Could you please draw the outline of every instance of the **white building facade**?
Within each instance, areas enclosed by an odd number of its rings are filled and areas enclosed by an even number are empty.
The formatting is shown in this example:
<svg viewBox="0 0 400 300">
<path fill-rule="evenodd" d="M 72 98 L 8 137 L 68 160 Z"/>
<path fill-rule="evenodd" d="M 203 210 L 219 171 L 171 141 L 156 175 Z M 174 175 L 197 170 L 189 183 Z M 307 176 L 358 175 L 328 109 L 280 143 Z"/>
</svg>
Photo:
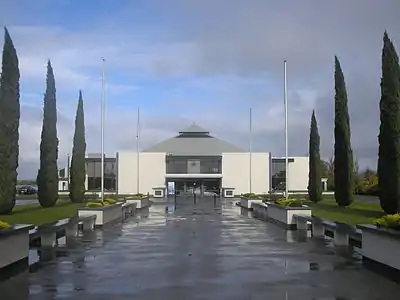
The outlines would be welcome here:
<svg viewBox="0 0 400 300">
<path fill-rule="evenodd" d="M 177 192 L 198 192 L 202 193 L 211 192 L 219 193 L 224 188 L 234 189 L 234 194 L 250 193 L 263 194 L 275 190 L 284 190 L 285 184 L 285 158 L 273 158 L 269 152 L 254 152 L 250 153 L 213 136 L 206 130 L 194 124 L 181 131 L 177 136 L 166 140 L 138 153 L 125 151 L 118 152 L 116 159 L 116 189 L 119 194 L 153 193 L 155 189 L 164 188 L 172 185 Z M 288 183 L 289 191 L 295 192 L 306 191 L 308 183 L 308 157 L 289 157 L 289 174 Z"/>
</svg>

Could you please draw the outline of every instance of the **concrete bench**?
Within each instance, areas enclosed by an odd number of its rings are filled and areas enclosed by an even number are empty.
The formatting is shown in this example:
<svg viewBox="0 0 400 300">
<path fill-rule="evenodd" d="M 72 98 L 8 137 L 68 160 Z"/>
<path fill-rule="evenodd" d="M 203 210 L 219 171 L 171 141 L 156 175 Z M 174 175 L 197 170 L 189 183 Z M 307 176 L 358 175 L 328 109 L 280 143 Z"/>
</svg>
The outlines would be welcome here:
<svg viewBox="0 0 400 300">
<path fill-rule="evenodd" d="M 264 203 L 252 203 L 251 206 L 251 208 L 253 212 L 254 217 L 256 217 L 262 220 L 268 219 L 267 218 L 267 211 L 268 205 Z"/>
<path fill-rule="evenodd" d="M 95 228 L 96 216 L 97 215 L 86 215 L 84 216 L 80 216 L 78 219 L 78 221 L 81 225 L 82 223 L 82 230 L 85 231 L 90 231 L 94 229 Z"/>
<path fill-rule="evenodd" d="M 126 217 L 129 216 L 133 215 L 136 208 L 136 203 L 123 203 L 121 207 L 122 207 L 122 213 L 124 218 L 128 218 Z"/>
<path fill-rule="evenodd" d="M 295 219 L 296 223 L 296 228 L 299 230 L 307 230 L 308 228 L 308 224 L 311 223 L 312 225 L 313 217 L 308 215 L 304 215 L 294 214 L 293 217 Z"/>
<path fill-rule="evenodd" d="M 312 236 L 315 237 L 324 237 L 325 235 L 325 229 L 324 220 L 314 216 L 312 216 L 312 222 L 311 220 L 312 228 Z"/>
<path fill-rule="evenodd" d="M 325 235 L 325 230 L 324 221 L 318 217 L 306 215 L 296 214 L 294 214 L 293 217 L 296 221 L 296 228 L 300 230 L 308 230 L 309 228 L 309 224 L 311 223 L 312 236 L 315 237 L 324 237 Z"/>
<path fill-rule="evenodd" d="M 359 230 L 353 226 L 344 223 L 338 222 L 324 221 L 323 223 L 326 229 L 333 231 L 334 245 L 339 246 L 348 246 L 349 244 L 350 237 L 357 241 L 361 241 L 361 234 L 360 230 Z"/>
<path fill-rule="evenodd" d="M 62 236 L 63 231 L 66 237 L 70 237 L 69 235 L 76 236 L 77 230 L 75 232 L 71 229 L 78 224 L 76 218 L 66 219 L 59 220 L 53 223 L 50 223 L 38 226 L 29 231 L 30 244 L 40 239 L 40 246 L 43 248 L 50 248 L 54 247 L 57 243 L 57 239 Z"/>
</svg>

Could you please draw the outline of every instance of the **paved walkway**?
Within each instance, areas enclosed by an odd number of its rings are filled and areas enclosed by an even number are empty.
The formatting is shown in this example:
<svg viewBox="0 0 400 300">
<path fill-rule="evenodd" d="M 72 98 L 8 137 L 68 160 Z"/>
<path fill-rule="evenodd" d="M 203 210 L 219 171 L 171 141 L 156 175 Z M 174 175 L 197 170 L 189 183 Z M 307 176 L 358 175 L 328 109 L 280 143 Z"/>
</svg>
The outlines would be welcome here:
<svg viewBox="0 0 400 300">
<path fill-rule="evenodd" d="M 295 232 L 287 232 L 271 224 L 254 219 L 234 205 L 232 201 L 224 201 L 215 208 L 212 200 L 199 200 L 195 209 L 192 200 L 186 200 L 186 204 L 179 204 L 174 212 L 165 213 L 165 205 L 155 205 L 140 219 L 132 219 L 125 223 L 107 227 L 96 231 L 80 239 L 57 260 L 39 269 L 36 273 L 24 274 L 0 285 L 0 299 L 114 299 L 174 299 L 178 300 L 191 299 L 241 300 L 246 299 L 321 299 L 363 299 L 397 299 L 400 294 L 400 286 L 364 269 L 356 258 L 359 254 L 353 253 L 345 255 L 336 253 L 330 242 L 310 239 Z"/>
</svg>

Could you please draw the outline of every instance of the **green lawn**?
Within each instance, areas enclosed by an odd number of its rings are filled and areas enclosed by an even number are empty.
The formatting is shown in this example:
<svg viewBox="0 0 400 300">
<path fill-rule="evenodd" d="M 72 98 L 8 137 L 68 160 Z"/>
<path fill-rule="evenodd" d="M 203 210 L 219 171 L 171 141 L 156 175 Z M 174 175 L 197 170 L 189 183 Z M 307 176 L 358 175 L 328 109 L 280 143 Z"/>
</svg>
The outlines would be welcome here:
<svg viewBox="0 0 400 300">
<path fill-rule="evenodd" d="M 371 203 L 360 202 L 356 202 L 352 203 L 349 207 L 343 208 L 339 207 L 334 200 L 324 200 L 316 204 L 309 203 L 313 208 L 313 215 L 314 215 L 323 219 L 334 221 L 341 222 L 353 225 L 362 224 L 370 224 L 375 219 L 381 217 L 384 213 L 381 208 L 379 204 Z"/>
<path fill-rule="evenodd" d="M 47 208 L 43 208 L 38 204 L 33 204 L 20 206 L 16 206 L 13 210 L 12 214 L 8 215 L 0 215 L 0 220 L 4 221 L 10 224 L 32 224 L 39 225 L 47 223 L 56 221 L 62 219 L 71 217 L 76 215 L 76 209 L 86 204 L 82 203 L 78 204 L 67 202 L 68 203 L 58 203 L 53 207 Z"/>
<path fill-rule="evenodd" d="M 37 194 L 29 195 L 18 195 L 17 193 L 16 198 L 18 200 L 28 200 L 37 199 L 38 197 L 38 195 Z M 58 195 L 58 198 L 61 199 L 68 199 L 69 197 L 68 193 L 67 195 Z"/>
</svg>

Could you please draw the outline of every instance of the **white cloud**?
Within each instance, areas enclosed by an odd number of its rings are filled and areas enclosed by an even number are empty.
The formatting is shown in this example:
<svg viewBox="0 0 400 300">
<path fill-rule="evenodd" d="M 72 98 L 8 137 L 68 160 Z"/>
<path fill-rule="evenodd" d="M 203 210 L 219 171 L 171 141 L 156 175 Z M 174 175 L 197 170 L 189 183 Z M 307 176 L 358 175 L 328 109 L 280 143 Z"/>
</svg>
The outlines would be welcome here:
<svg viewBox="0 0 400 300">
<path fill-rule="evenodd" d="M 331 155 L 332 146 L 333 102 L 333 54 L 339 54 L 346 77 L 352 125 L 353 148 L 365 163 L 374 166 L 377 141 L 378 114 L 381 36 L 385 27 L 400 49 L 400 25 L 397 13 L 400 8 L 398 0 L 371 3 L 367 6 L 360 0 L 324 4 L 314 1 L 269 2 L 256 0 L 204 1 L 169 0 L 167 8 L 159 4 L 153 8 L 162 10 L 171 21 L 167 28 L 152 28 L 149 34 L 146 27 L 130 29 L 126 27 L 113 28 L 99 27 L 94 31 L 73 32 L 61 27 L 43 27 L 13 24 L 9 29 L 19 54 L 21 73 L 21 98 L 24 105 L 21 121 L 21 158 L 24 163 L 37 162 L 41 120 L 41 113 L 47 60 L 51 59 L 55 73 L 58 93 L 59 115 L 60 158 L 65 156 L 71 147 L 78 88 L 84 90 L 88 151 L 98 151 L 100 145 L 99 102 L 101 81 L 101 57 L 107 57 L 107 73 L 141 76 L 154 81 L 188 78 L 181 86 L 166 87 L 164 102 L 177 109 L 175 113 L 164 113 L 156 108 L 142 110 L 142 142 L 143 148 L 169 136 L 194 121 L 219 136 L 246 148 L 248 138 L 248 107 L 253 107 L 254 148 L 272 151 L 276 155 L 282 155 L 284 119 L 282 81 L 284 59 L 288 59 L 290 98 L 290 141 L 292 154 L 302 155 L 307 152 L 309 121 L 312 108 L 316 108 L 320 128 L 323 156 Z M 136 107 L 119 107 L 110 105 L 107 116 L 106 147 L 108 154 L 113 156 L 118 149 L 135 149 Z M 140 91 L 142 87 L 124 82 L 107 80 L 107 92 L 115 95 Z M 213 100 L 205 103 L 191 99 L 200 91 Z M 36 107 L 36 114 L 30 107 Z"/>
</svg>

